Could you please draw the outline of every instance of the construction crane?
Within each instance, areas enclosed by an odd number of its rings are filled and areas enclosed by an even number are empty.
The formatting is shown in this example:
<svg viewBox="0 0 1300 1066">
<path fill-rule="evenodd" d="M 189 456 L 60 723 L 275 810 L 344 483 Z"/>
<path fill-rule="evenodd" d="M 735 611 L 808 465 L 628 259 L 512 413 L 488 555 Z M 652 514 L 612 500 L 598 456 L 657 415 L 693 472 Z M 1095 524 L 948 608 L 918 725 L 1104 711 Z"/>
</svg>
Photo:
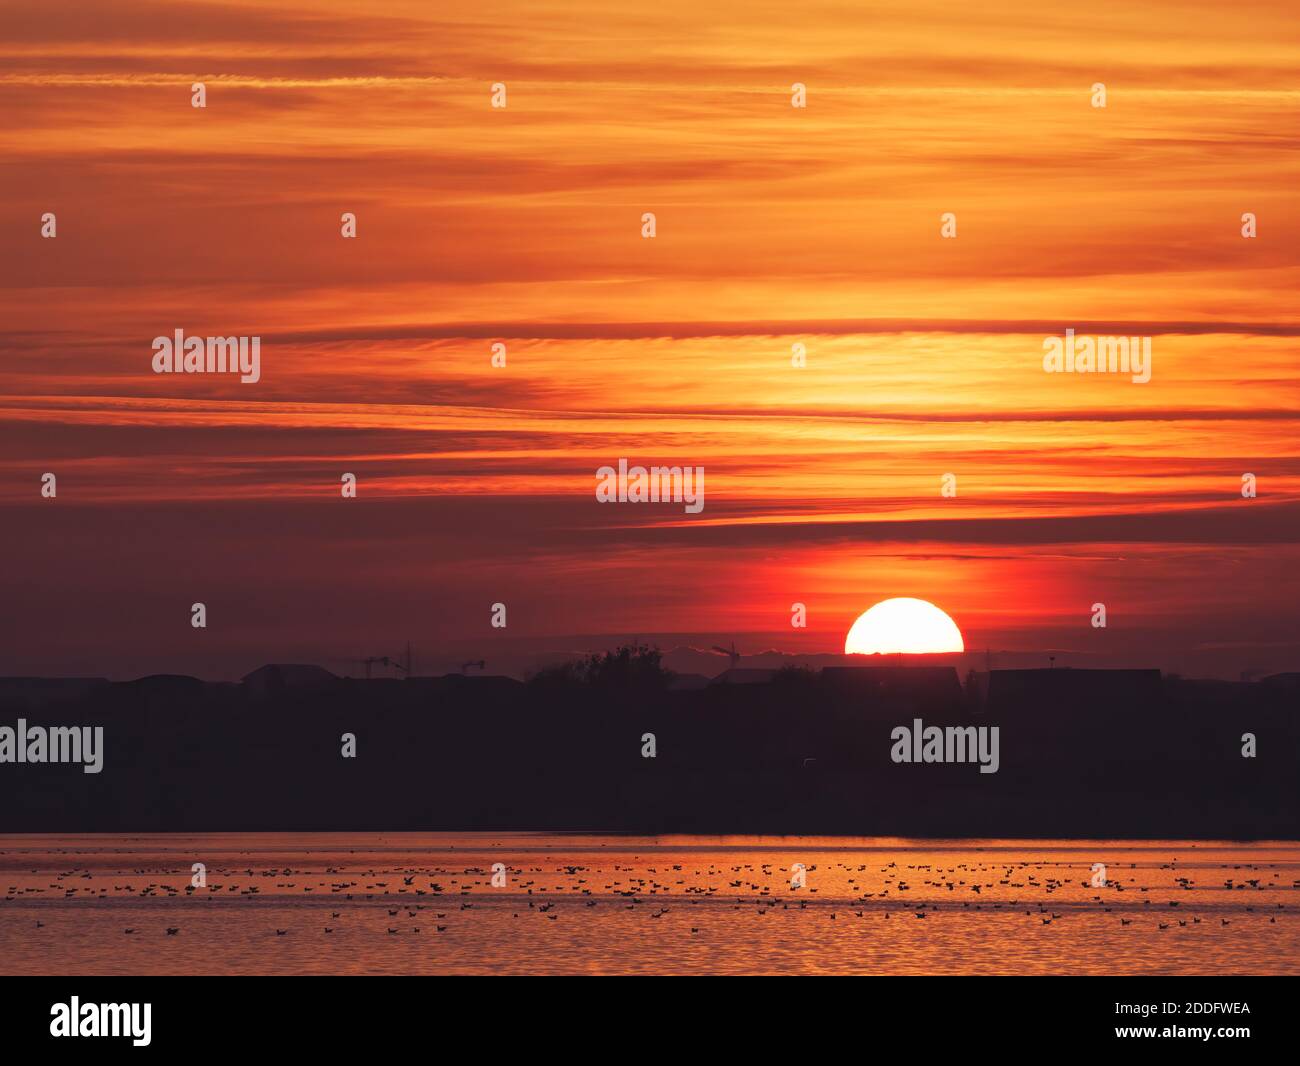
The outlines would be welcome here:
<svg viewBox="0 0 1300 1066">
<path fill-rule="evenodd" d="M 381 664 L 387 667 L 393 667 L 406 673 L 407 667 L 403 662 L 386 656 L 373 656 L 361 659 L 357 661 L 365 665 L 366 669 L 366 680 L 371 679 L 371 671 L 374 664 Z"/>
<path fill-rule="evenodd" d="M 401 658 L 386 656 L 371 656 L 359 658 L 352 658 L 336 659 L 331 661 L 353 664 L 362 664 L 365 668 L 365 678 L 369 681 L 372 677 L 372 669 L 376 664 L 397 669 L 409 677 L 411 673 L 411 646 L 408 641 L 405 656 Z"/>
<path fill-rule="evenodd" d="M 729 660 L 729 668 L 734 669 L 741 657 L 735 647 L 734 638 L 729 648 L 724 648 L 716 645 L 711 648 L 715 651 L 728 656 Z"/>
</svg>

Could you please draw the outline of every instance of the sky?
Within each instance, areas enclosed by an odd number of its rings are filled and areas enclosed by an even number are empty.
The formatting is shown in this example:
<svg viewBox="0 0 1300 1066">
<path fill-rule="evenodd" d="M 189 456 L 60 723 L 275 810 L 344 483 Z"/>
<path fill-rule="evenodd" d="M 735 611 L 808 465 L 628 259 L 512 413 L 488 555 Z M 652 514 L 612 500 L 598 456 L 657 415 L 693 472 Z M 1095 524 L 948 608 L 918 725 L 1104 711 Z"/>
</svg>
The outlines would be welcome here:
<svg viewBox="0 0 1300 1066">
<path fill-rule="evenodd" d="M 665 646 L 837 653 L 855 616 L 883 598 L 916 595 L 945 609 L 974 649 L 1228 677 L 1300 668 L 1300 391 L 1298 368 L 1300 12 L 1290 3 L 1099 3 L 1051 11 L 1036 3 L 487 3 L 283 4 L 5 1 L 0 14 L 0 673 L 132 676 L 163 671 L 233 679 L 267 661 L 348 662 L 413 646 L 425 672 L 486 658 L 491 672 L 636 636 Z M 261 337 L 261 379 L 153 373 L 153 338 L 186 334 Z M 704 467 L 706 506 L 596 502 L 596 469 L 619 462 Z M 1043 340 L 1066 332 L 1151 338 L 1151 376 L 1046 373 Z M 206 604 L 207 628 L 191 626 L 192 603 Z M 493 603 L 507 605 L 506 629 L 491 627 Z M 356 474 L 357 498 L 341 496 L 342 474 Z M 807 628 L 791 627 L 792 604 L 806 605 Z M 356 215 L 356 238 L 341 236 L 342 213 Z"/>
</svg>

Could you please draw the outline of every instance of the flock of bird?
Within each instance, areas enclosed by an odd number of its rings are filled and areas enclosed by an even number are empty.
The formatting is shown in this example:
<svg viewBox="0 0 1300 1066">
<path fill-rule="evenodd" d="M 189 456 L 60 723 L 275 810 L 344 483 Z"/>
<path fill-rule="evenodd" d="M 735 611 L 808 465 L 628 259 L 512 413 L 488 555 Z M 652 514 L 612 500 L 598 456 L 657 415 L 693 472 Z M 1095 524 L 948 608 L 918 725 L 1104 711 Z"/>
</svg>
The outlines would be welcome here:
<svg viewBox="0 0 1300 1066">
<path fill-rule="evenodd" d="M 1021 861 L 932 864 L 813 862 L 803 867 L 804 884 L 793 888 L 787 867 L 775 863 L 651 862 L 630 857 L 588 864 L 530 865 L 493 874 L 492 864 L 353 869 L 333 865 L 314 871 L 283 866 L 236 868 L 231 862 L 214 867 L 201 885 L 191 883 L 189 873 L 159 866 L 105 872 L 76 866 L 54 875 L 35 867 L 6 888 L 0 906 L 0 923 L 17 909 L 35 905 L 34 931 L 55 927 L 78 907 L 122 900 L 160 901 L 171 922 L 153 927 L 139 919 L 121 929 L 124 936 L 182 936 L 188 903 L 206 907 L 252 903 L 246 922 L 254 923 L 264 903 L 283 921 L 290 900 L 292 921 L 268 924 L 265 936 L 331 935 L 356 926 L 356 918 L 375 917 L 389 936 L 470 931 L 474 909 L 547 922 L 582 919 L 593 908 L 621 907 L 657 922 L 679 907 L 691 913 L 690 937 L 708 936 L 710 912 L 750 910 L 759 918 L 777 911 L 809 911 L 829 919 L 939 920 L 952 911 L 1021 914 L 1037 926 L 1066 922 L 1086 914 L 1111 915 L 1118 928 L 1145 927 L 1161 932 L 1203 925 L 1223 928 L 1243 919 L 1276 922 L 1284 902 L 1252 904 L 1250 894 L 1300 889 L 1286 864 L 1221 863 L 1213 880 L 1199 884 L 1171 862 L 1159 867 L 1170 872 L 1160 885 L 1140 884 L 1138 863 L 1113 865 L 1116 875 L 1096 885 L 1085 864 Z"/>
</svg>

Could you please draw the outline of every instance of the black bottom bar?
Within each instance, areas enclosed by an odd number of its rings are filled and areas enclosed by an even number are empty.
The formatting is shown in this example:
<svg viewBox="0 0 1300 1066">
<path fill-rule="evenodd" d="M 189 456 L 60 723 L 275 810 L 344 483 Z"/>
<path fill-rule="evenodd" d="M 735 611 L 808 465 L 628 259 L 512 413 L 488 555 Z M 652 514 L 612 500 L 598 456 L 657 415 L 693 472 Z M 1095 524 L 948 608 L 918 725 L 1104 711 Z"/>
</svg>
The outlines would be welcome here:
<svg viewBox="0 0 1300 1066">
<path fill-rule="evenodd" d="M 1241 1048 L 1294 1050 L 1296 978 L 862 978 L 832 994 L 825 986 L 785 979 L 780 988 L 756 986 L 703 997 L 692 985 L 640 981 L 637 987 L 549 982 L 452 980 L 445 978 L 74 978 L 58 977 L 8 982 L 0 1008 L 4 1050 L 56 1050 L 57 1044 L 93 1053 L 115 1043 L 133 1051 L 245 1053 L 256 1046 L 302 1052 L 397 1052 L 426 1042 L 433 1051 L 467 1040 L 489 1058 L 499 1040 L 502 1053 L 533 1037 L 558 1047 L 603 1046 L 612 1054 L 635 1043 L 677 1046 L 689 1032 L 692 1058 L 704 1047 L 735 1050 L 748 1044 L 814 1051 L 828 1039 L 850 1037 L 865 1051 L 904 1044 L 929 1053 L 1015 1047 L 1028 1039 L 1064 1049 L 1117 1049 L 1126 1045 L 1157 1053 L 1207 1044 L 1220 1054 L 1232 1054 Z M 101 1027 L 127 1036 L 61 1035 L 71 1024 L 75 996 L 77 1034 Z"/>
</svg>

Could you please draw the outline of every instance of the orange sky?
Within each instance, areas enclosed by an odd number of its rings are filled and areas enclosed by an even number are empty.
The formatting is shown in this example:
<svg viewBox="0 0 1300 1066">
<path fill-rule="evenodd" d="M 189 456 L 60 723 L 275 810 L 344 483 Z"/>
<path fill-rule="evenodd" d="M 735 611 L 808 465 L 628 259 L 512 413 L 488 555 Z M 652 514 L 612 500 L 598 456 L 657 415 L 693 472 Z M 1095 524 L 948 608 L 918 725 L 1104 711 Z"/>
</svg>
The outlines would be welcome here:
<svg viewBox="0 0 1300 1066">
<path fill-rule="evenodd" d="M 1300 668 L 1297 335 L 1300 17 L 1293 4 L 1101 4 L 1051 11 L 1038 4 L 806 4 L 386 3 L 379 14 L 348 4 L 54 2 L 6 4 L 0 66 L 0 517 L 11 532 L 0 575 L 0 672 L 181 670 L 233 677 L 267 659 L 386 652 L 408 638 L 433 651 L 455 640 L 492 656 L 489 604 L 508 603 L 510 641 L 644 634 L 834 652 L 856 613 L 887 596 L 921 595 L 952 613 L 972 647 L 1054 650 L 1213 671 Z M 150 340 L 174 330 L 262 337 L 261 382 L 152 374 Z M 595 503 L 594 470 L 622 458 L 705 467 L 706 509 Z M 1153 337 L 1152 380 L 1043 373 L 1043 338 L 1066 330 Z M 210 629 L 190 631 L 188 605 L 209 603 Z M 808 604 L 808 632 L 788 628 L 793 601 Z M 359 475 L 359 499 L 339 498 L 341 472 Z M 58 501 L 39 498 L 42 472 L 57 472 Z M 1088 625 L 1093 602 L 1108 603 L 1109 630 Z M 357 213 L 358 239 L 339 237 L 341 212 Z M 208 107 L 190 107 L 190 82 L 207 83 Z M 1259 476 L 1259 499 L 1239 497 L 1245 471 Z M 57 213 L 58 238 L 40 238 L 43 212 Z M 957 214 L 958 238 L 940 238 L 942 213 Z M 507 368 L 488 364 L 494 340 L 508 345 Z M 808 107 L 790 107 L 791 83 L 807 84 Z M 657 214 L 658 236 L 640 237 L 644 211 Z M 958 497 L 940 497 L 942 474 L 956 474 Z M 496 81 L 509 89 L 506 109 L 489 106 Z M 1240 236 L 1245 211 L 1257 214 L 1258 237 Z M 1093 83 L 1106 84 L 1107 107 L 1090 106 Z M 807 368 L 791 367 L 792 344 L 806 346 Z"/>
</svg>

